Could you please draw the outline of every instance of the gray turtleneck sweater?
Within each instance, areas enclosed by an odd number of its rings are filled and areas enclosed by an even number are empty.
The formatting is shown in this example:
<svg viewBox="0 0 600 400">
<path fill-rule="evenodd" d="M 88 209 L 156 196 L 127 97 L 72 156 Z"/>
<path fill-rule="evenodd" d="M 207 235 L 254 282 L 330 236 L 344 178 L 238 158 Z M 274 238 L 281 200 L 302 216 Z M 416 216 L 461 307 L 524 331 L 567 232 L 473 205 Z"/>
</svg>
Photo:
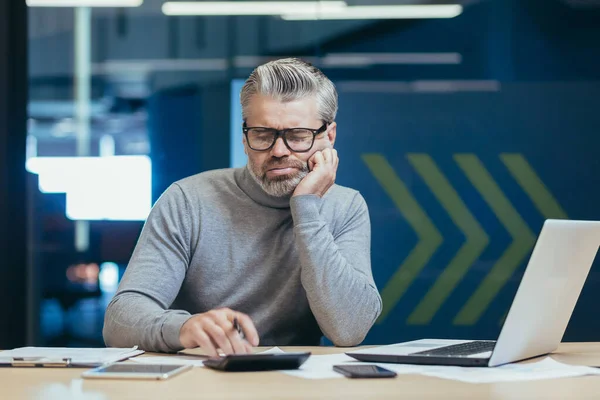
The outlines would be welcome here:
<svg viewBox="0 0 600 400">
<path fill-rule="evenodd" d="M 225 307 L 248 314 L 258 329 L 261 345 L 318 345 L 323 334 L 337 346 L 354 346 L 362 341 L 381 311 L 382 302 L 372 276 L 370 261 L 370 222 L 366 203 L 357 191 L 335 185 L 322 198 L 312 195 L 279 198 L 268 195 L 251 176 L 246 167 L 205 172 L 174 183 L 155 204 L 147 220 L 117 292 L 106 311 L 103 334 L 107 346 L 126 347 L 136 345 L 147 351 L 173 352 L 182 348 L 179 338 L 180 327 L 194 314 Z"/>
</svg>

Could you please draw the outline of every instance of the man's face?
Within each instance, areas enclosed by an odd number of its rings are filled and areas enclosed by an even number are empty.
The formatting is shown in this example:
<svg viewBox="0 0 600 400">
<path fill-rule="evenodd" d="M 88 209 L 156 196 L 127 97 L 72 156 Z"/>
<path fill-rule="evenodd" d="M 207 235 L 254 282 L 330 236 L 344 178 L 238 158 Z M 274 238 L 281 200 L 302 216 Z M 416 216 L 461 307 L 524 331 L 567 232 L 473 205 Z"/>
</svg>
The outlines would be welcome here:
<svg viewBox="0 0 600 400">
<path fill-rule="evenodd" d="M 250 170 L 260 185 L 268 194 L 280 197 L 292 194 L 297 185 L 309 173 L 308 161 L 314 153 L 329 147 L 333 147 L 336 133 L 336 126 L 333 122 L 328 127 L 327 131 L 321 133 L 316 136 L 313 147 L 307 152 L 293 152 L 286 146 L 281 137 L 279 137 L 272 148 L 266 151 L 254 151 L 249 147 L 244 136 L 243 140 L 245 149 L 248 159 Z M 289 102 L 281 102 L 269 96 L 254 95 L 248 105 L 246 123 L 247 127 L 262 127 L 278 129 L 300 128 L 319 129 L 324 123 L 318 118 L 316 98 L 310 97 Z"/>
</svg>

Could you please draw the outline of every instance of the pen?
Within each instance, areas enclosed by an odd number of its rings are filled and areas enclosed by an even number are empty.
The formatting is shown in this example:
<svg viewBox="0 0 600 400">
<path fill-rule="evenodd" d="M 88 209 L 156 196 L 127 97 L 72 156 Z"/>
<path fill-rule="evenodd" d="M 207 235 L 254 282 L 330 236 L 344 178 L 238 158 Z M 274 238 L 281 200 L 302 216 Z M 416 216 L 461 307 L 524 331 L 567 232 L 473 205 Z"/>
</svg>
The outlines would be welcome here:
<svg viewBox="0 0 600 400">
<path fill-rule="evenodd" d="M 234 329 L 237 331 L 243 341 L 245 338 L 245 337 L 244 333 L 239 324 L 237 317 L 234 317 L 233 326 L 234 324 Z"/>
</svg>

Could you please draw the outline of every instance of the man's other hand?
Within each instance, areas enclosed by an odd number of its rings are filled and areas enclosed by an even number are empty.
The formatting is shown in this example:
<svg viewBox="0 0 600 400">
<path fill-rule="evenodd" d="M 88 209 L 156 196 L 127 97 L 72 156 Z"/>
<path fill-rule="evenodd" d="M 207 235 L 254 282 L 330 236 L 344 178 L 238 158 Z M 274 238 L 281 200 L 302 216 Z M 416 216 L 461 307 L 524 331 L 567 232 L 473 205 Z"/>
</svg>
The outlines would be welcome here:
<svg viewBox="0 0 600 400">
<path fill-rule="evenodd" d="M 308 161 L 310 172 L 298 185 L 294 191 L 293 196 L 312 194 L 322 197 L 335 182 L 339 160 L 337 150 L 330 148 L 323 149 L 325 150 L 315 152 L 313 156 Z"/>
<path fill-rule="evenodd" d="M 222 308 L 195 315 L 184 323 L 180 331 L 180 339 L 181 345 L 185 348 L 190 348 L 199 347 L 206 351 L 209 356 L 214 357 L 218 357 L 218 348 L 225 354 L 247 354 L 252 352 L 252 346 L 258 346 L 259 340 L 257 331 L 250 317 L 245 314 L 226 308 Z M 239 334 L 234 325 L 234 321 L 236 318 L 241 329 L 244 334 L 245 339 Z"/>
</svg>

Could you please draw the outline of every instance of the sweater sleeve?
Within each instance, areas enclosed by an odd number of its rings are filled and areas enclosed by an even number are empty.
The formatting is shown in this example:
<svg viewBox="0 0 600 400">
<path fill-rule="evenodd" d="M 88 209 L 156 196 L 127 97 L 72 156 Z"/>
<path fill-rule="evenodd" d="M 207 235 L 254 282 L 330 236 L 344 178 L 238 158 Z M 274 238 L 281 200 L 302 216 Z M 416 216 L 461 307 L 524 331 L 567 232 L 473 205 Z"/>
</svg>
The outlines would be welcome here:
<svg viewBox="0 0 600 400">
<path fill-rule="evenodd" d="M 370 260 L 370 220 L 366 203 L 360 193 L 355 194 L 341 228 L 334 237 L 320 211 L 320 203 L 322 199 L 315 195 L 294 196 L 291 201 L 291 207 L 294 224 L 295 240 L 300 255 L 302 284 L 306 292 L 310 307 L 323 333 L 337 346 L 353 346 L 361 343 L 381 312 L 382 302 L 372 276 Z"/>
<path fill-rule="evenodd" d="M 169 309 L 179 292 L 190 261 L 191 253 L 189 206 L 180 185 L 173 184 L 159 199 L 154 206 L 144 226 L 133 254 L 116 294 L 106 309 L 103 333 L 106 346 L 117 347 L 130 347 L 136 345 L 147 351 L 172 352 L 182 348 L 179 338 L 180 327 L 192 316 L 186 311 Z"/>
</svg>

